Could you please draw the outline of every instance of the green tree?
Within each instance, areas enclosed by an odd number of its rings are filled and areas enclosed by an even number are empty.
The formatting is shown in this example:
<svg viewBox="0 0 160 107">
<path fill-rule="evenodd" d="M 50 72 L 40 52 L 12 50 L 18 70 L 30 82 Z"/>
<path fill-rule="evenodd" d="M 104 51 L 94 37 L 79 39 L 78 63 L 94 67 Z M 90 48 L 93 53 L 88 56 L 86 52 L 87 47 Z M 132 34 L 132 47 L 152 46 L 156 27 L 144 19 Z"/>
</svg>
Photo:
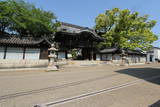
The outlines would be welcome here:
<svg viewBox="0 0 160 107">
<path fill-rule="evenodd" d="M 56 19 L 55 14 L 49 11 L 45 11 L 39 8 L 37 8 L 33 5 L 25 2 L 21 0 L 6 0 L 0 2 L 0 28 L 1 32 L 5 32 L 3 31 L 9 32 L 13 32 L 18 34 L 21 36 L 25 36 L 29 35 L 34 36 L 46 36 L 51 37 L 56 31 L 57 26 L 61 25 L 57 22 L 56 23 Z"/>
<path fill-rule="evenodd" d="M 155 26 L 156 22 L 157 21 L 153 20 L 148 21 L 148 15 L 141 16 L 140 17 L 138 12 L 131 13 L 128 9 L 120 10 L 119 8 L 115 8 L 111 10 L 107 10 L 104 14 L 99 14 L 96 18 L 95 23 L 96 21 L 96 25 L 95 28 L 98 33 L 99 34 L 106 39 L 105 41 L 99 44 L 100 49 L 101 48 L 110 47 L 116 47 L 134 49 L 139 48 L 145 50 L 151 47 L 152 46 L 151 43 L 152 43 L 159 38 L 150 30 Z"/>
<path fill-rule="evenodd" d="M 0 33 L 3 33 L 7 30 L 9 30 L 9 26 L 11 23 L 11 16 L 13 12 L 13 10 L 8 6 L 7 2 L 3 1 L 1 1 L 0 4 Z"/>
</svg>

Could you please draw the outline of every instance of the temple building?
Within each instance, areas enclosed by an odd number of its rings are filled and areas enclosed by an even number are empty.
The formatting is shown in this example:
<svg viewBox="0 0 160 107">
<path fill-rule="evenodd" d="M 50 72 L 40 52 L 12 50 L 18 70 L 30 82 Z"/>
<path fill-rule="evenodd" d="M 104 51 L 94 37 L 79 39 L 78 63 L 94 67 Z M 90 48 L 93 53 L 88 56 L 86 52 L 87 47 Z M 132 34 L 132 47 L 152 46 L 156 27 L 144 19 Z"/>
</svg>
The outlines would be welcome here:
<svg viewBox="0 0 160 107">
<path fill-rule="evenodd" d="M 102 37 L 98 36 L 94 30 L 86 27 L 82 27 L 77 25 L 69 24 L 70 23 L 61 22 L 61 26 L 58 29 L 58 31 L 55 36 L 55 40 L 58 45 L 58 48 L 59 50 L 57 55 L 59 60 L 67 59 L 71 57 L 74 57 L 74 59 L 87 60 L 85 59 L 91 60 L 96 59 L 96 47 L 95 49 L 96 44 L 104 40 Z M 72 55 L 75 54 L 75 56 Z"/>
<path fill-rule="evenodd" d="M 125 64 L 129 65 L 136 64 L 145 64 L 147 59 L 146 57 L 146 53 L 140 50 L 134 50 L 126 49 L 118 48 L 114 47 L 116 48 L 107 48 L 100 51 L 99 52 L 98 54 L 97 52 L 96 58 L 97 60 L 106 61 L 107 63 L 118 64 L 118 65 L 121 64 Z"/>
<path fill-rule="evenodd" d="M 94 30 L 89 28 L 71 24 L 63 22 L 61 22 L 61 26 L 59 27 L 58 28 L 54 38 L 55 48 L 58 50 L 56 54 L 57 54 L 57 61 L 62 61 L 67 59 L 76 60 L 84 60 L 86 61 L 77 61 L 77 63 L 81 63 L 84 64 L 84 62 L 87 64 L 87 59 L 89 64 L 94 61 L 89 61 L 92 60 L 98 60 L 104 62 L 111 62 L 117 64 L 121 64 L 124 62 L 124 58 L 122 50 L 118 48 L 107 48 L 103 50 L 99 50 L 96 48 L 97 44 L 104 41 L 104 38 L 98 36 Z M 31 67 L 46 67 L 48 64 L 49 59 L 48 57 L 49 53 L 48 49 L 49 49 L 52 43 L 47 39 L 43 37 L 36 38 L 31 36 L 26 36 L 28 37 L 22 36 L 6 34 L 2 34 L 4 35 L 0 35 L 0 68 L 10 68 Z M 146 61 L 146 54 L 143 53 L 139 51 L 138 51 L 129 50 L 125 51 L 125 58 L 126 56 L 125 63 L 131 64 L 129 63 L 145 63 Z"/>
<path fill-rule="evenodd" d="M 7 34 L 0 35 L 0 68 L 8 68 L 12 67 L 16 68 L 23 67 L 43 67 L 48 65 L 48 57 L 49 53 L 48 50 L 50 47 L 52 43 L 47 39 L 43 37 L 36 38 L 31 36 L 22 36 Z M 88 28 L 62 22 L 61 21 L 61 25 L 58 29 L 58 33 L 57 31 L 54 39 L 56 44 L 56 48 L 58 49 L 57 55 L 57 59 L 59 60 L 68 59 L 85 60 L 86 59 L 91 60 L 96 59 L 96 47 L 95 49 L 96 44 L 104 40 L 104 39 L 97 35 L 93 29 Z"/>
</svg>

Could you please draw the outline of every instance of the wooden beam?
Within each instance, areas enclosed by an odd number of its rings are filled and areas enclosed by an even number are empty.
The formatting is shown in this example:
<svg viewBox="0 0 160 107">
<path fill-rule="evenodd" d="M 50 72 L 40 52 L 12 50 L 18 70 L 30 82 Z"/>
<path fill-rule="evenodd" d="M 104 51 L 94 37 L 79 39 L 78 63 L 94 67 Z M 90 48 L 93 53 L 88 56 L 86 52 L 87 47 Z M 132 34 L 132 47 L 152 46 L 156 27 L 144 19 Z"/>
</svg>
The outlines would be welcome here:
<svg viewBox="0 0 160 107">
<path fill-rule="evenodd" d="M 91 43 L 91 60 L 93 60 L 93 40 Z"/>
<path fill-rule="evenodd" d="M 23 50 L 23 59 L 25 59 L 25 57 L 26 47 L 24 47 Z"/>
<path fill-rule="evenodd" d="M 68 53 L 69 52 L 65 51 L 65 58 L 68 59 Z"/>
<path fill-rule="evenodd" d="M 102 60 L 102 54 L 100 52 L 100 60 Z"/>
</svg>

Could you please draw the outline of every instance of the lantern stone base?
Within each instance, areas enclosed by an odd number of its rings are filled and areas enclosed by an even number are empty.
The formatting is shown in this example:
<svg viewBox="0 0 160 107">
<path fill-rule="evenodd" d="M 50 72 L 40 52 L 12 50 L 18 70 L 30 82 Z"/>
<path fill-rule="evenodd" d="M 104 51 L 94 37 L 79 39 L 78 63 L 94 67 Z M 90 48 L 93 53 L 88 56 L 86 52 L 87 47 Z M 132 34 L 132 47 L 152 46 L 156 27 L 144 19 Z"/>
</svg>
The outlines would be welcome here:
<svg viewBox="0 0 160 107">
<path fill-rule="evenodd" d="M 48 66 L 46 71 L 48 72 L 53 71 L 58 71 L 58 70 L 57 66 L 53 65 L 52 66 Z"/>
</svg>

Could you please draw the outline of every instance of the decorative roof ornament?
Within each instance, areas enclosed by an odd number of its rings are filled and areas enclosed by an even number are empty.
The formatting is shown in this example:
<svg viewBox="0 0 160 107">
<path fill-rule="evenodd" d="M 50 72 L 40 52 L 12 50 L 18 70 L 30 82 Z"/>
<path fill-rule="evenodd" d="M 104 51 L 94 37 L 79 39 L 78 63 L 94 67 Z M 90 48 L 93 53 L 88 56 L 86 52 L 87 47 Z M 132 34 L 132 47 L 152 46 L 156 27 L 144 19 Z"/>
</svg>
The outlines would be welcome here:
<svg viewBox="0 0 160 107">
<path fill-rule="evenodd" d="M 57 51 L 59 50 L 55 48 L 55 44 L 51 44 L 51 48 L 47 49 L 50 51 Z"/>
</svg>

